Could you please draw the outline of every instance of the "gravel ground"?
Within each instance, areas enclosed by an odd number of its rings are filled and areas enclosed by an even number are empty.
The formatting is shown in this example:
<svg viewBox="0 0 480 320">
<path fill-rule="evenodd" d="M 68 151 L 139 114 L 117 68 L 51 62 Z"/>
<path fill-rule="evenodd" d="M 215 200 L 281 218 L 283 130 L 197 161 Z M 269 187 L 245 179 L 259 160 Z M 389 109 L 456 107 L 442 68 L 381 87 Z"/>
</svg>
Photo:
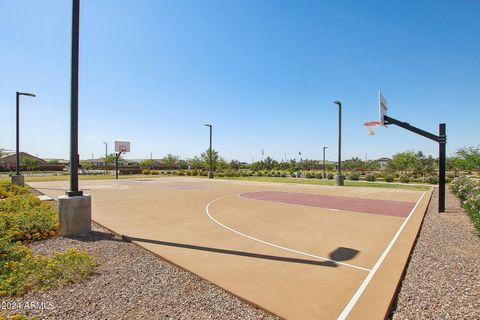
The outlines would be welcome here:
<svg viewBox="0 0 480 320">
<path fill-rule="evenodd" d="M 406 319 L 480 319 L 480 237 L 476 234 L 472 223 L 461 207 L 457 198 L 449 192 L 447 192 L 446 204 L 447 212 L 441 215 L 437 211 L 438 193 L 436 191 L 433 196 L 401 287 L 392 316 L 393 320 Z"/>
<path fill-rule="evenodd" d="M 27 302 L 33 301 L 46 306 L 43 310 L 8 310 L 12 314 L 17 312 L 29 316 L 36 316 L 40 319 L 182 319 L 277 319 L 276 317 L 256 308 L 193 274 L 176 267 L 131 243 L 124 242 L 98 226 L 94 226 L 94 232 L 88 237 L 65 238 L 59 237 L 31 244 L 30 247 L 35 253 L 48 255 L 71 247 L 86 250 L 95 257 L 98 264 L 93 275 L 82 282 L 44 292 L 32 292 L 20 298 L 4 298 L 4 304 L 15 301 L 23 305 Z M 49 307 L 53 302 L 53 308 Z"/>
</svg>

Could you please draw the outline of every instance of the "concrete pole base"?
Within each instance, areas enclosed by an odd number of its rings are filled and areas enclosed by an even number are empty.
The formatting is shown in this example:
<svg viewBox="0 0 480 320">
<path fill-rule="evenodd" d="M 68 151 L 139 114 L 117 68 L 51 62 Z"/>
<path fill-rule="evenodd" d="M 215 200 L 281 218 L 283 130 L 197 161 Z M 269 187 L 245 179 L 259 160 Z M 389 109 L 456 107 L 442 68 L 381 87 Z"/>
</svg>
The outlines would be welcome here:
<svg viewBox="0 0 480 320">
<path fill-rule="evenodd" d="M 66 236 L 85 235 L 91 232 L 91 195 L 84 195 L 82 196 L 72 196 L 74 197 L 62 196 L 58 197 L 59 225 L 60 223 L 59 235 Z"/>
<path fill-rule="evenodd" d="M 213 179 L 214 178 L 214 174 L 213 171 L 208 171 L 208 178 Z"/>
<path fill-rule="evenodd" d="M 344 176 L 340 174 L 341 175 L 337 174 L 335 177 L 335 185 L 338 186 L 344 186 Z"/>
<path fill-rule="evenodd" d="M 24 176 L 20 174 L 21 175 L 12 175 L 11 178 L 11 183 L 20 186 L 24 186 Z"/>
</svg>

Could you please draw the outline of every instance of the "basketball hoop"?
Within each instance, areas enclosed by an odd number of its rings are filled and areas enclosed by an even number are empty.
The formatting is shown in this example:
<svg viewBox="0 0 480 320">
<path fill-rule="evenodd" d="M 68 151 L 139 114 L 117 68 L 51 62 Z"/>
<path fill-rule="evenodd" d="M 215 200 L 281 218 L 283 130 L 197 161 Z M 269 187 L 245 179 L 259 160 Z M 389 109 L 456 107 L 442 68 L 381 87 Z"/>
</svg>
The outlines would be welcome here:
<svg viewBox="0 0 480 320">
<path fill-rule="evenodd" d="M 365 122 L 364 125 L 368 131 L 368 135 L 374 135 L 376 134 L 376 130 L 378 126 L 382 124 L 381 122 L 377 121 L 371 121 L 369 122 Z"/>
</svg>

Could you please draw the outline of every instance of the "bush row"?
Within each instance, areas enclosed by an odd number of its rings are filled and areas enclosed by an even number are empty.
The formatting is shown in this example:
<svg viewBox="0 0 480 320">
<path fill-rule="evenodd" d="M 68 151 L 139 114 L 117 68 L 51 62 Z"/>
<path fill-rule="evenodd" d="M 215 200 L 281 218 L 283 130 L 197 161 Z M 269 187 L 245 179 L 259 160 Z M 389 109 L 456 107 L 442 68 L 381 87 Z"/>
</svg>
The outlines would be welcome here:
<svg viewBox="0 0 480 320">
<path fill-rule="evenodd" d="M 364 180 L 367 181 L 376 181 L 381 180 L 387 182 L 393 182 L 396 180 L 402 183 L 409 183 L 413 181 L 423 183 L 434 184 L 438 183 L 438 176 L 431 176 L 419 178 L 414 176 L 394 174 L 372 173 L 365 174 L 363 175 L 357 172 L 346 173 L 346 179 L 354 181 Z M 287 177 L 298 178 L 302 177 L 302 173 L 298 172 L 272 171 L 261 171 L 241 170 L 237 171 L 229 170 L 224 171 L 218 171 L 214 173 L 218 177 L 248 177 L 252 176 L 265 177 Z M 170 170 L 162 171 L 143 169 L 142 173 L 146 175 L 159 175 L 196 176 L 207 176 L 207 171 L 203 170 Z M 323 179 L 323 172 L 308 171 L 303 176 L 308 179 Z M 332 172 L 328 172 L 326 178 L 329 179 L 334 179 L 335 174 Z M 447 182 L 451 182 L 451 177 L 447 177 Z"/>
<path fill-rule="evenodd" d="M 456 196 L 460 198 L 463 207 L 471 219 L 475 227 L 480 235 L 480 183 L 470 178 L 464 177 L 460 177 L 454 179 L 450 185 L 450 189 Z"/>
</svg>

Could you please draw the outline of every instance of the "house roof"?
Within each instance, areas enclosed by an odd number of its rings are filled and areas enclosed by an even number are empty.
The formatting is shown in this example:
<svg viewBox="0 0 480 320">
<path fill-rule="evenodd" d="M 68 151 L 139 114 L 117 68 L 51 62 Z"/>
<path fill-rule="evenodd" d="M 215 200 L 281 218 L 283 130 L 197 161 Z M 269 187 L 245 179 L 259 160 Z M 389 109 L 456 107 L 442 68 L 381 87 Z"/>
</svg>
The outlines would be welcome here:
<svg viewBox="0 0 480 320">
<path fill-rule="evenodd" d="M 21 159 L 28 158 L 32 158 L 38 161 L 39 164 L 46 164 L 46 162 L 45 160 L 32 155 L 25 152 L 20 152 L 19 157 Z M 14 161 L 16 156 L 16 153 L 14 152 L 12 153 L 7 155 L 0 158 L 0 163 L 4 163 L 8 161 Z"/>
</svg>

